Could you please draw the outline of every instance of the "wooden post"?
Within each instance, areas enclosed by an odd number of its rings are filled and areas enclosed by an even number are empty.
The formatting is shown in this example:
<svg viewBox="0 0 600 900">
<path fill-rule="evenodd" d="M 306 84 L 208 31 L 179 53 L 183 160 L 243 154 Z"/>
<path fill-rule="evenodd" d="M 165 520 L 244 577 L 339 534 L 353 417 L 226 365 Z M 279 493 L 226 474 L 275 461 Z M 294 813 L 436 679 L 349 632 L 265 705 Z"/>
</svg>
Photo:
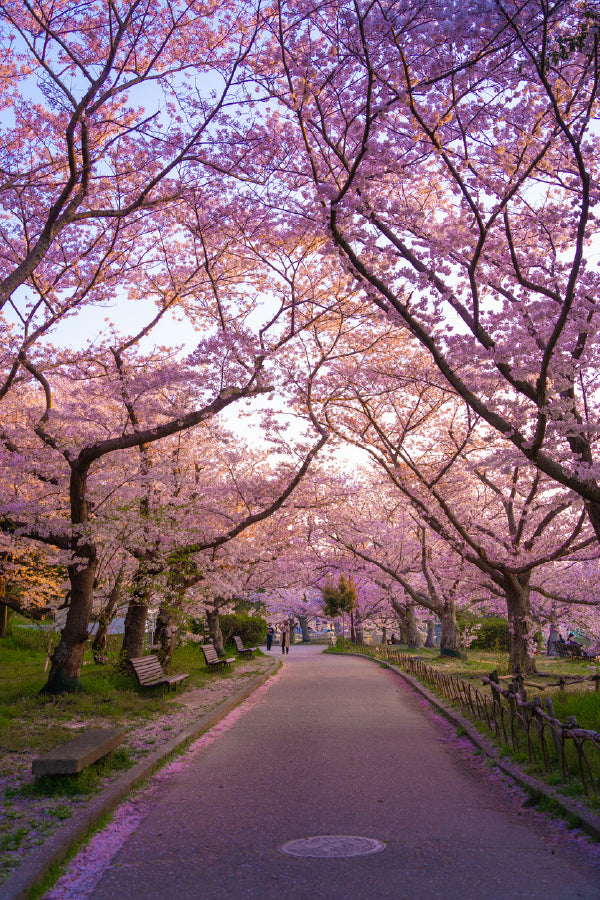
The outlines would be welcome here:
<svg viewBox="0 0 600 900">
<path fill-rule="evenodd" d="M 524 677 L 520 674 L 515 675 L 515 688 L 523 704 L 527 703 L 526 691 L 524 684 Z M 519 710 L 526 725 L 529 723 L 529 711 L 526 705 L 522 705 Z"/>
<path fill-rule="evenodd" d="M 551 728 L 552 737 L 555 751 L 559 760 L 562 760 L 562 746 L 560 738 L 553 725 Z M 545 708 L 547 713 L 552 719 L 556 719 L 556 717 L 552 701 L 550 697 L 546 697 L 543 701 L 543 705 Z"/>
<path fill-rule="evenodd" d="M 500 692 L 498 686 L 499 682 L 499 678 L 497 670 L 493 670 L 489 675 L 490 685 L 493 701 L 497 707 L 501 708 L 501 697 Z"/>
<path fill-rule="evenodd" d="M 515 682 L 510 682 L 508 686 L 508 702 L 510 709 L 511 715 L 514 715 L 515 711 L 515 696 L 518 690 L 517 686 Z"/>
</svg>

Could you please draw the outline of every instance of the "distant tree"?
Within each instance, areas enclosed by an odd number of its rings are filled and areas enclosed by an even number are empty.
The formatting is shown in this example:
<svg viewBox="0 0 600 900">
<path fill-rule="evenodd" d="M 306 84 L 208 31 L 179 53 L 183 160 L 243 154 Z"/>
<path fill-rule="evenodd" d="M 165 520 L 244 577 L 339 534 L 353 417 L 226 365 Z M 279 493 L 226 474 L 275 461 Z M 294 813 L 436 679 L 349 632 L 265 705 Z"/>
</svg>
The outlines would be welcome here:
<svg viewBox="0 0 600 900">
<path fill-rule="evenodd" d="M 324 585 L 322 589 L 323 608 L 325 615 L 334 618 L 348 614 L 350 617 L 350 625 L 351 629 L 350 636 L 352 643 L 356 643 L 356 634 L 354 618 L 354 614 L 357 604 L 357 598 L 356 587 L 352 577 L 346 578 L 343 574 L 339 574 L 337 586 L 329 582 Z"/>
</svg>

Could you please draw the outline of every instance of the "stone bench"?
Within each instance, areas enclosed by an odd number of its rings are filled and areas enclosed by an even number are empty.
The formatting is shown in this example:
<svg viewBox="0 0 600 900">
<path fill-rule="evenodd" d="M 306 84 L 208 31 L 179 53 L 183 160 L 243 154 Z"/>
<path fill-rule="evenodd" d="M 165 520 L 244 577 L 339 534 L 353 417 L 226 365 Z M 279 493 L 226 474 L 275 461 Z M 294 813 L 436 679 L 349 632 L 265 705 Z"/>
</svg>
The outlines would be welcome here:
<svg viewBox="0 0 600 900">
<path fill-rule="evenodd" d="M 87 766 L 107 755 L 125 739 L 125 730 L 118 728 L 93 728 L 79 734 L 64 744 L 48 752 L 33 760 L 32 765 L 32 771 L 35 776 L 48 775 L 70 775 L 79 773 Z"/>
</svg>

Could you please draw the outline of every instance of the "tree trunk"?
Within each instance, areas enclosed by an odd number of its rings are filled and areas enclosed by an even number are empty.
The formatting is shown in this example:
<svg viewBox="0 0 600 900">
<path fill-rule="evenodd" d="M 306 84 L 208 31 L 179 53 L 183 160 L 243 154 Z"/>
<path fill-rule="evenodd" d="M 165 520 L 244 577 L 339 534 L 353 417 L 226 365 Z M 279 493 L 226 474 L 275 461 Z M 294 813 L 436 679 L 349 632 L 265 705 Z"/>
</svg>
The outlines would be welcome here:
<svg viewBox="0 0 600 900">
<path fill-rule="evenodd" d="M 415 603 L 409 602 L 403 605 L 393 597 L 391 599 L 392 606 L 398 616 L 401 638 L 401 643 L 411 648 L 419 648 L 423 646 L 423 640 L 417 626 L 415 612 Z"/>
<path fill-rule="evenodd" d="M 96 552 L 94 545 L 86 545 L 87 561 L 80 557 L 78 566 L 69 566 L 69 574 L 71 589 L 71 600 L 61 638 L 52 656 L 48 680 L 41 692 L 58 693 L 81 689 L 80 676 L 84 653 L 88 638 L 88 626 L 91 614 L 93 601 L 93 589 L 97 564 Z"/>
<path fill-rule="evenodd" d="M 423 647 L 423 640 L 417 626 L 415 612 L 415 605 L 411 603 L 407 605 L 407 644 L 409 648 L 417 649 Z"/>
<path fill-rule="evenodd" d="M 224 648 L 223 635 L 220 627 L 219 618 L 218 607 L 213 607 L 207 606 L 206 611 L 207 622 L 210 638 L 219 657 L 224 657 Z"/>
<path fill-rule="evenodd" d="M 92 642 L 92 650 L 94 661 L 97 665 L 102 665 L 106 664 L 108 660 L 107 637 L 108 628 L 112 619 L 108 618 L 101 614 L 98 621 L 98 626 Z"/>
<path fill-rule="evenodd" d="M 8 629 L 8 608 L 6 604 L 0 602 L 0 638 L 6 637 Z"/>
<path fill-rule="evenodd" d="M 430 619 L 427 623 L 427 634 L 425 642 L 425 648 L 435 648 L 435 629 L 434 622 Z"/>
<path fill-rule="evenodd" d="M 310 642 L 310 637 L 308 629 L 308 620 L 306 616 L 299 615 L 298 618 L 302 633 L 302 642 L 306 643 Z"/>
<path fill-rule="evenodd" d="M 519 577 L 511 575 L 505 577 L 505 593 L 507 605 L 509 628 L 509 666 L 512 674 L 532 674 L 536 672 L 535 660 L 532 654 L 534 629 L 531 614 L 529 580 L 529 574 Z"/>
<path fill-rule="evenodd" d="M 126 669 L 128 660 L 143 655 L 148 605 L 148 588 L 146 587 L 141 591 L 135 591 L 129 603 L 125 619 L 123 640 L 119 658 L 119 669 Z"/>
<path fill-rule="evenodd" d="M 79 535 L 72 542 L 73 563 L 68 568 L 70 584 L 70 600 L 65 623 L 60 640 L 52 656 L 48 680 L 41 692 L 56 693 L 81 689 L 80 676 L 84 653 L 88 638 L 88 628 L 93 605 L 93 592 L 97 567 L 97 551 L 94 542 L 84 538 L 89 523 L 89 504 L 87 498 L 87 472 L 91 462 L 81 457 L 72 464 L 69 489 L 70 495 L 70 515 L 73 534 Z"/>
<path fill-rule="evenodd" d="M 456 618 L 456 613 L 455 604 L 448 600 L 440 617 L 441 625 L 441 632 L 440 649 L 460 650 L 461 644 L 460 632 Z"/>
<path fill-rule="evenodd" d="M 354 615 L 354 611 L 352 608 L 350 611 L 350 640 L 352 644 L 357 644 L 355 621 Z"/>
<path fill-rule="evenodd" d="M 121 570 L 110 593 L 107 603 L 101 612 L 98 618 L 98 626 L 92 642 L 92 649 L 94 660 L 97 664 L 105 664 L 108 658 L 107 647 L 107 637 L 108 629 L 115 616 L 119 603 L 123 572 Z"/>
<path fill-rule="evenodd" d="M 180 603 L 163 602 L 160 607 L 157 617 L 154 643 L 159 645 L 158 656 L 164 669 L 170 666 L 178 635 L 178 629 L 176 617 L 176 609 L 179 607 Z M 221 634 L 221 648 L 223 645 L 223 639 Z"/>
<path fill-rule="evenodd" d="M 384 625 L 382 628 L 382 633 L 381 644 L 386 646 L 387 642 L 387 626 Z"/>
</svg>

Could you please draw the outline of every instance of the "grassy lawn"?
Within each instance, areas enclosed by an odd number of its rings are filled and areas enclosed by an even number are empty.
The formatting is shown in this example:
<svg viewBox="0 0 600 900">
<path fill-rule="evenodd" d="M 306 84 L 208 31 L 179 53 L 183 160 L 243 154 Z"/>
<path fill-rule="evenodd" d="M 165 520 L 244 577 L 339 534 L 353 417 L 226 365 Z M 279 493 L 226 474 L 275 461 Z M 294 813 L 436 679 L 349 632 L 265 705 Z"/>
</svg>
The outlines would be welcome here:
<svg viewBox="0 0 600 900">
<path fill-rule="evenodd" d="M 3 752 L 17 752 L 29 749 L 38 754 L 69 738 L 77 724 L 88 725 L 95 723 L 121 725 L 147 721 L 164 714 L 177 705 L 182 691 L 167 693 L 159 689 L 141 692 L 133 675 L 118 672 L 110 660 L 117 657 L 120 640 L 116 635 L 109 650 L 109 661 L 106 665 L 96 665 L 90 652 L 86 652 L 81 675 L 82 691 L 55 696 L 39 694 L 47 679 L 45 667 L 49 635 L 39 628 L 12 628 L 7 638 L 0 639 L 0 729 Z M 189 644 L 175 649 L 171 668 L 175 672 L 187 672 L 190 676 L 183 687 L 186 691 L 203 688 L 215 682 L 240 676 L 240 667 L 247 669 L 247 661 L 240 660 L 230 669 L 208 670 L 199 647 Z M 232 648 L 227 648 L 230 656 L 236 655 Z M 248 675 L 254 674 L 254 667 L 250 665 Z"/>
</svg>

